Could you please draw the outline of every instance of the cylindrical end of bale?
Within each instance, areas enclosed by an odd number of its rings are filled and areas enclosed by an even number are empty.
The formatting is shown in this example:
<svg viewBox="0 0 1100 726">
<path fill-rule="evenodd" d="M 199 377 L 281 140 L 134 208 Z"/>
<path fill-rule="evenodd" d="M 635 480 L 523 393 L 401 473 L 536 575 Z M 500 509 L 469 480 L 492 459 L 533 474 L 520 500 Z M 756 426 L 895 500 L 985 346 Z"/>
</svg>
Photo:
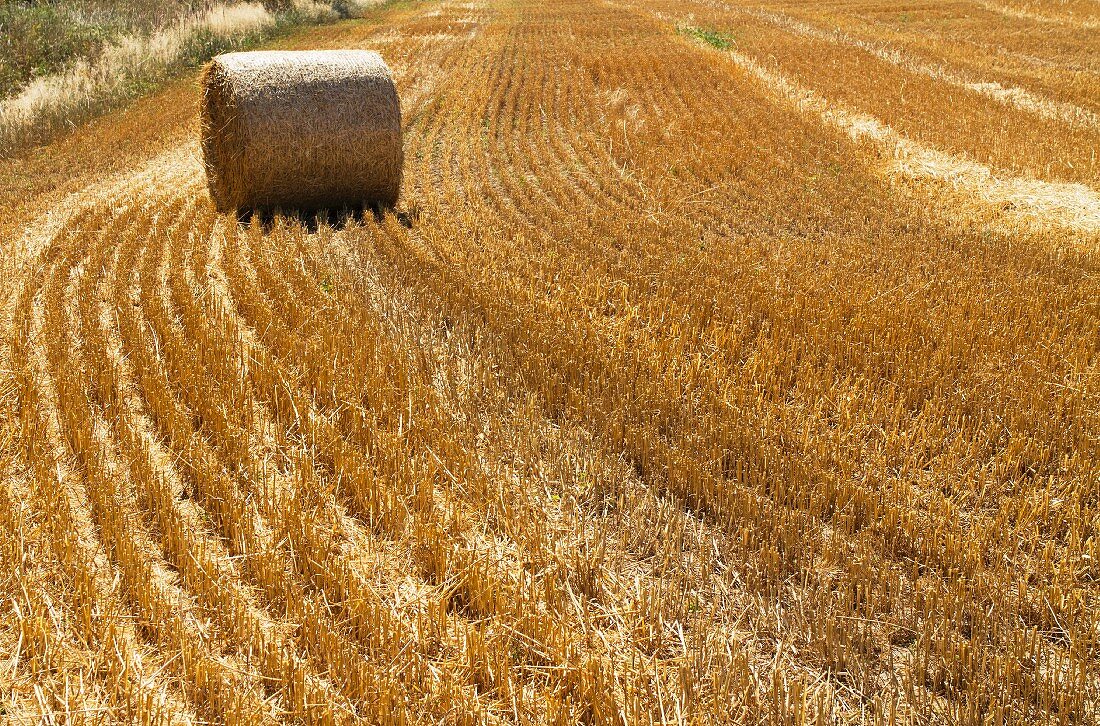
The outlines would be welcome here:
<svg viewBox="0 0 1100 726">
<path fill-rule="evenodd" d="M 212 59 L 202 75 L 201 142 L 211 197 L 220 211 L 281 208 L 314 209 L 366 204 L 394 205 L 398 199 L 403 159 L 400 106 L 392 75 L 378 52 L 338 49 L 334 51 L 264 51 L 223 54 Z"/>
</svg>

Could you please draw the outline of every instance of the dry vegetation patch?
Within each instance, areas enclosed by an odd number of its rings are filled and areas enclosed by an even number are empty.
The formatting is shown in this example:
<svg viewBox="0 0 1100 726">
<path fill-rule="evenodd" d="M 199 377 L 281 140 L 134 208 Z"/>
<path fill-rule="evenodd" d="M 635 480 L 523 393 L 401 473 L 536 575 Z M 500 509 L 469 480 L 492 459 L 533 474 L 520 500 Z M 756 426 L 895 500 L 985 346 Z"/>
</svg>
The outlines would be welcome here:
<svg viewBox="0 0 1100 726">
<path fill-rule="evenodd" d="M 1100 299 L 1095 230 L 1058 217 L 1069 212 L 995 195 L 1003 179 L 1096 196 L 1096 167 L 1077 164 L 1087 127 L 1020 109 L 849 45 L 796 33 L 725 3 L 439 2 L 387 7 L 367 23 L 319 29 L 286 45 L 379 49 L 401 92 L 405 163 L 400 206 L 385 212 L 224 216 L 209 202 L 193 131 L 198 99 L 184 86 L 85 129 L 46 155 L 0 169 L 20 186 L 1 201 L 19 221 L 6 268 L 0 434 L 0 709 L 15 724 L 84 715 L 100 723 L 914 723 L 1094 723 L 1100 715 L 1100 534 L 1096 527 L 1100 447 Z M 927 151 L 970 167 L 951 184 L 901 182 L 883 166 L 919 163 Z M 906 105 L 878 102 L 890 86 L 876 70 L 905 81 Z M 1012 145 L 997 138 L 1001 118 L 1013 121 Z M 837 17 L 867 17 L 871 11 L 851 3 Z M 807 48 L 836 63 L 804 63 Z M 946 145 L 947 127 L 968 131 Z"/>
</svg>

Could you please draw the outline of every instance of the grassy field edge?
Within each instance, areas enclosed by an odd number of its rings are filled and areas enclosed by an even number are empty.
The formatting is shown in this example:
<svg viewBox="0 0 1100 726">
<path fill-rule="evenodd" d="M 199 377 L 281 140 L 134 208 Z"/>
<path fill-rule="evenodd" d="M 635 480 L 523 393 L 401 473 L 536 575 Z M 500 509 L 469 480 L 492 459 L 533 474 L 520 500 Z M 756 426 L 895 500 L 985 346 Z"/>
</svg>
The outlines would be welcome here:
<svg viewBox="0 0 1100 726">
<path fill-rule="evenodd" d="M 256 2 L 213 6 L 209 10 L 144 37 L 125 38 L 107 47 L 93 59 L 77 59 L 61 72 L 36 78 L 12 96 L 0 101 L 0 159 L 18 159 L 34 149 L 60 139 L 88 121 L 119 110 L 135 100 L 159 91 L 196 69 L 218 53 L 257 48 L 284 39 L 306 28 L 345 22 L 376 22 L 386 8 L 409 3 L 405 0 L 382 0 L 373 3 L 301 2 L 282 10 L 270 11 Z"/>
</svg>

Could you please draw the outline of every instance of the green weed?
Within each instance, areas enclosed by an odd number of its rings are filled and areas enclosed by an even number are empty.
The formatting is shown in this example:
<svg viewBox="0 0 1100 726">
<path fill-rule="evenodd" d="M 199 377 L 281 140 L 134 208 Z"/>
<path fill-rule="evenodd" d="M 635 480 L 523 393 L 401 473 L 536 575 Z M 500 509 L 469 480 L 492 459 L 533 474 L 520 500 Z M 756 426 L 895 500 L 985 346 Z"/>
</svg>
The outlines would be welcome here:
<svg viewBox="0 0 1100 726">
<path fill-rule="evenodd" d="M 678 31 L 682 34 L 706 43 L 719 50 L 728 50 L 733 47 L 735 41 L 733 37 L 727 34 L 710 29 L 691 26 L 679 26 Z"/>
</svg>

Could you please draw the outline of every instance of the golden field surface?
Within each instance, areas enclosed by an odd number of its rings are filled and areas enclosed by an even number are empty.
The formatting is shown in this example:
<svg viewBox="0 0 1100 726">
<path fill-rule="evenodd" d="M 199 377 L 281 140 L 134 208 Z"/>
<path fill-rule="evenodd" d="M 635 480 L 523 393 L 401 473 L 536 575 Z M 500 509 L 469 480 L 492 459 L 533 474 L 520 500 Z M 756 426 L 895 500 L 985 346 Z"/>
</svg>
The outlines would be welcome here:
<svg viewBox="0 0 1100 726">
<path fill-rule="evenodd" d="M 0 163 L 3 330 L 0 373 L 0 721 L 13 723 L 878 724 L 1097 724 L 1100 709 L 1100 3 L 955 0 L 740 3 L 734 0 L 428 0 L 387 6 L 369 18 L 284 37 L 279 46 L 377 48 L 394 70 L 404 109 L 405 169 L 401 203 L 386 212 L 238 219 L 213 212 L 197 145 L 197 81 L 188 77 L 43 149 Z"/>
</svg>

